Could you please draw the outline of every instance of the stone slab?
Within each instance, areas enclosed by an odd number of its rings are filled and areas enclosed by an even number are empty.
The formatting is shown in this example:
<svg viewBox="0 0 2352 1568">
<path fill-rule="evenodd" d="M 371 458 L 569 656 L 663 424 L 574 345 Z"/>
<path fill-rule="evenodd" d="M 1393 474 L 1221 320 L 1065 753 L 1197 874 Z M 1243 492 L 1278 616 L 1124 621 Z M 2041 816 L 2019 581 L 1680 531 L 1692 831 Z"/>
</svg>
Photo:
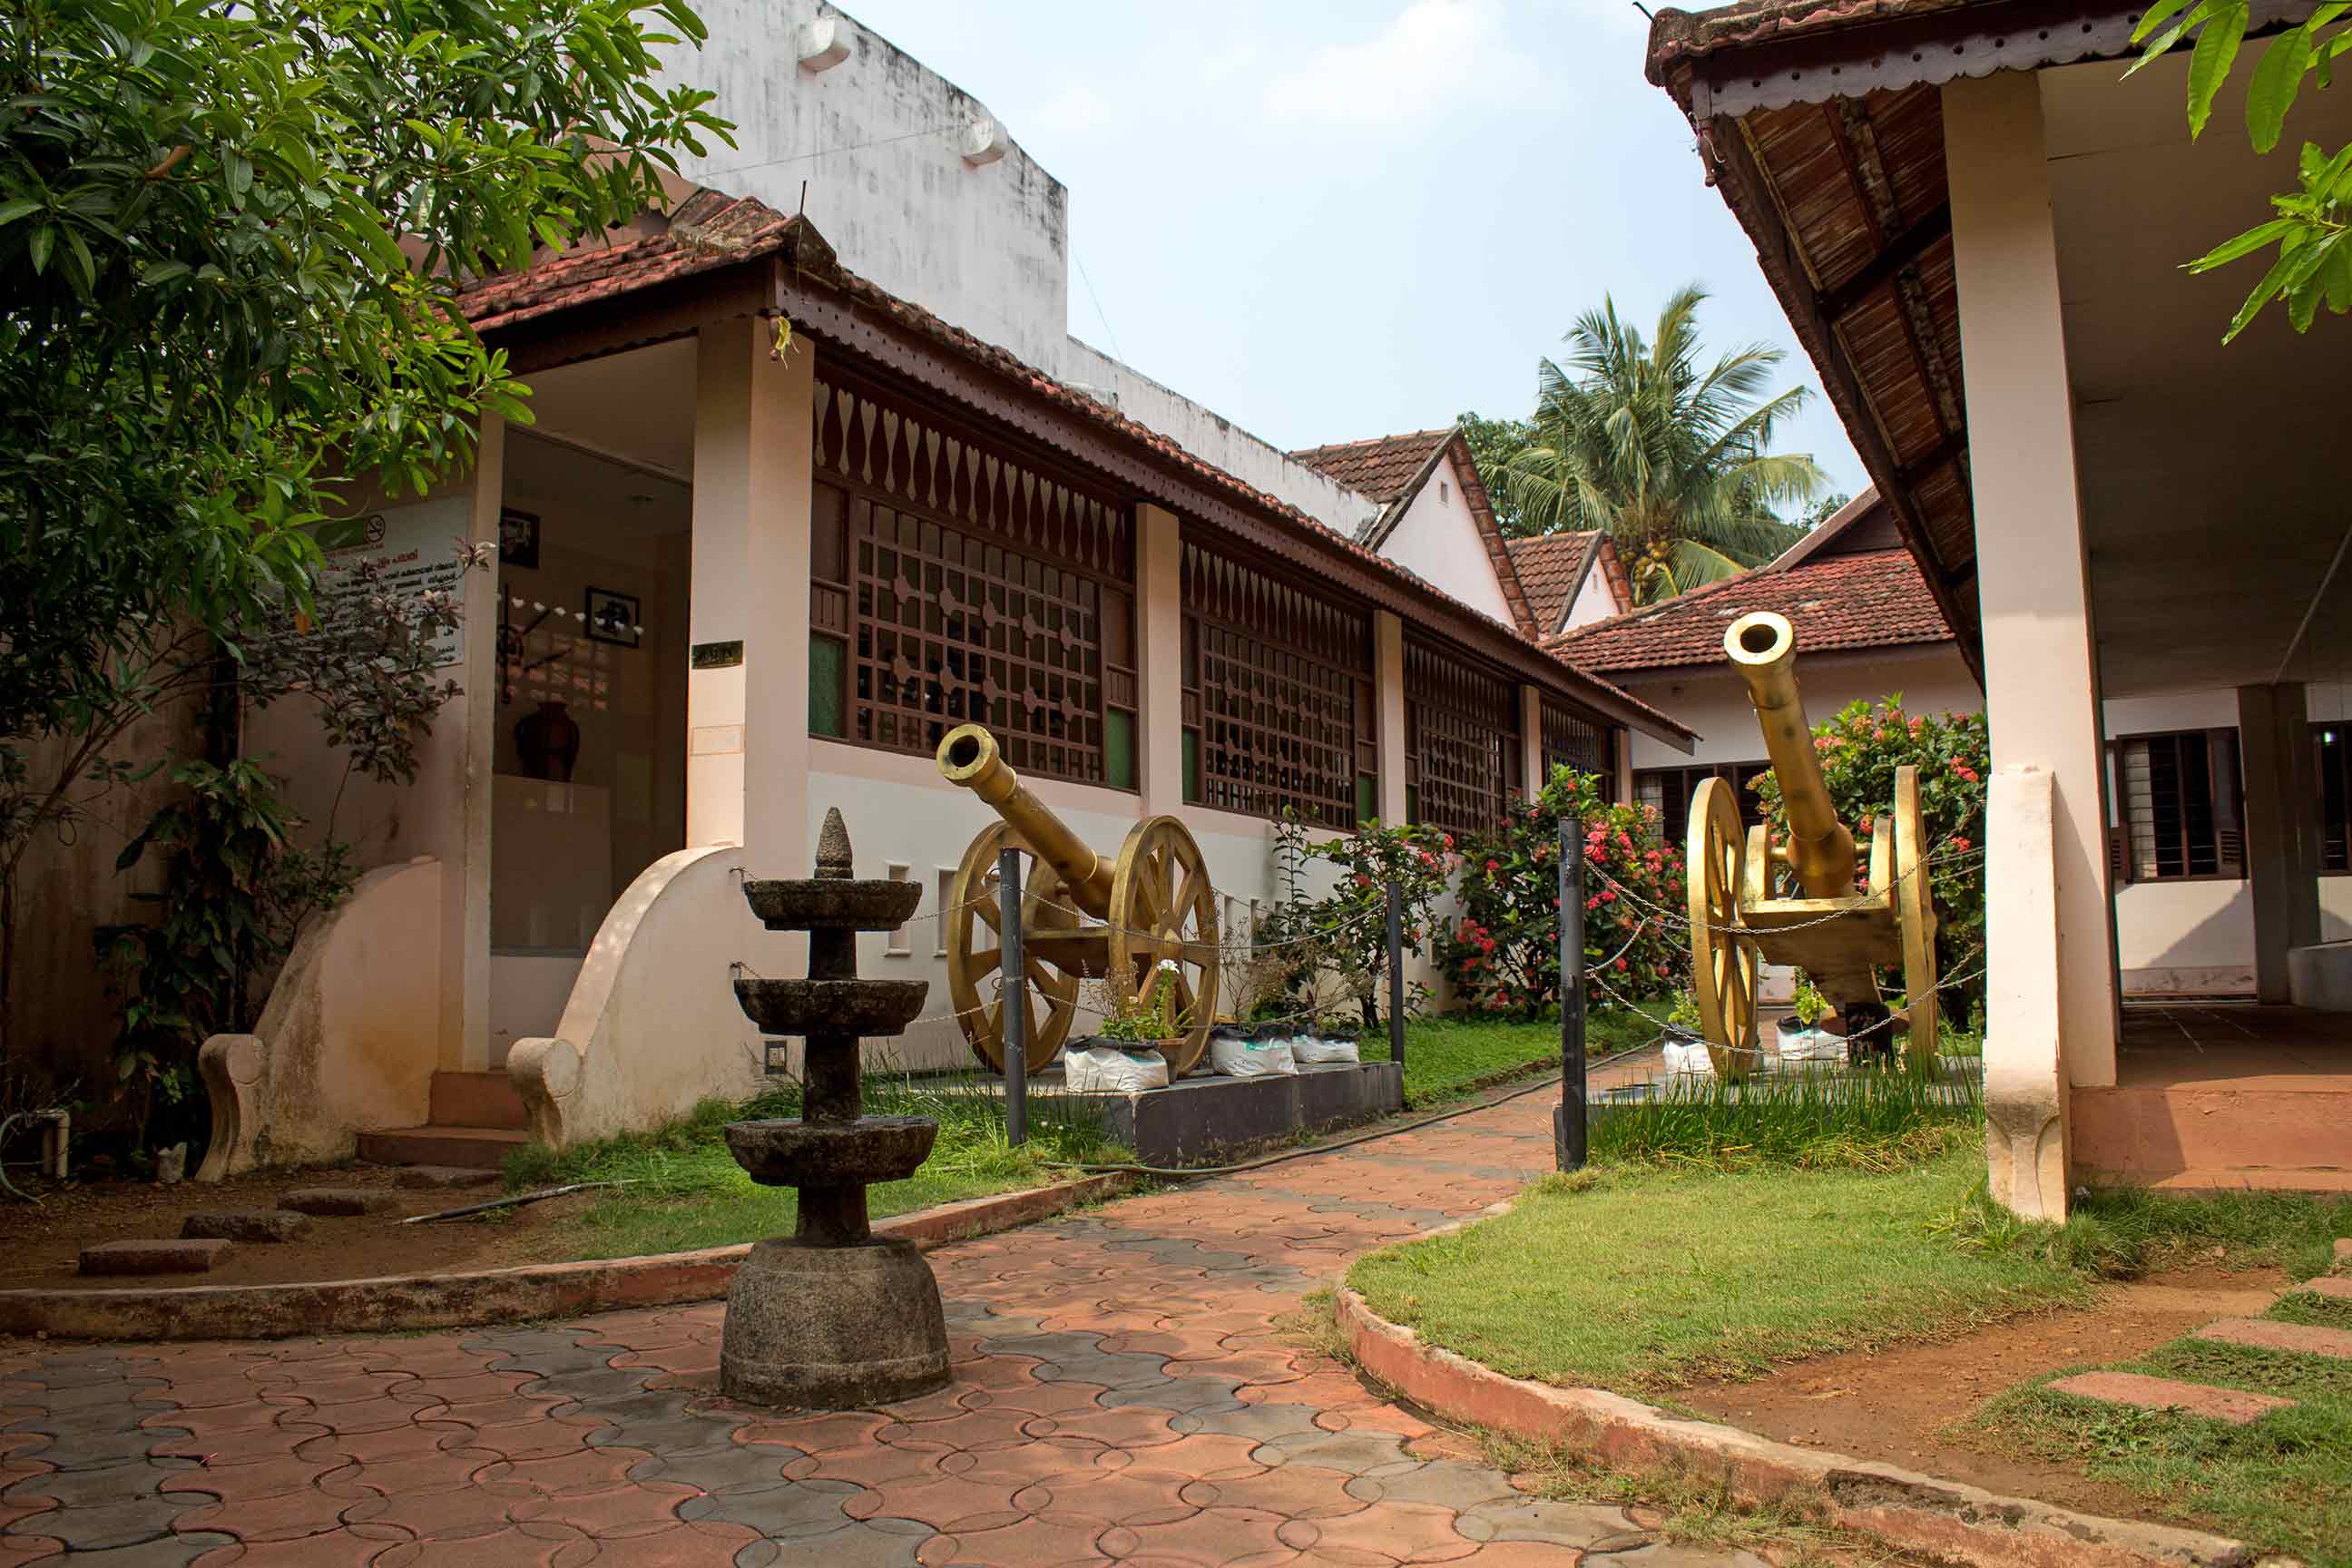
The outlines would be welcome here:
<svg viewBox="0 0 2352 1568">
<path fill-rule="evenodd" d="M 494 1184 L 501 1179 L 499 1170 L 482 1168 L 431 1165 L 415 1165 L 400 1168 L 394 1178 L 397 1187 L 412 1190 L 442 1190 L 476 1187 Z"/>
<path fill-rule="evenodd" d="M 396 1210 L 401 1205 L 396 1194 L 385 1189 L 316 1187 L 292 1190 L 279 1195 L 278 1207 L 303 1215 L 326 1217 L 345 1217 Z"/>
<path fill-rule="evenodd" d="M 2222 1320 L 2195 1331 L 2193 1338 L 2265 1350 L 2282 1351 L 2342 1360 L 2352 1360 L 2352 1331 L 2256 1319 L 2239 1318 Z"/>
<path fill-rule="evenodd" d="M 2335 1300 L 2352 1301 L 2352 1276 L 2329 1275 L 2315 1278 L 2294 1288 L 2295 1292 L 2314 1294 Z"/>
<path fill-rule="evenodd" d="M 236 1209 L 190 1214 L 184 1222 L 181 1235 L 185 1238 L 215 1238 L 254 1243 L 285 1243 L 299 1239 L 310 1230 L 312 1221 L 307 1215 L 285 1209 Z"/>
<path fill-rule="evenodd" d="M 2332 1250 L 2335 1268 L 2339 1272 L 2352 1270 L 2352 1237 L 2341 1237 L 2334 1239 Z"/>
<path fill-rule="evenodd" d="M 1243 1079 L 1199 1073 L 1163 1088 L 1135 1094 L 1072 1094 L 1058 1073 L 1040 1074 L 1029 1085 L 1033 1105 L 1056 1101 L 1073 1113 L 1099 1117 L 1107 1138 L 1134 1149 L 1141 1164 L 1164 1168 L 1191 1168 L 1223 1163 L 1251 1149 L 1286 1142 L 1301 1133 L 1326 1131 L 1379 1119 L 1402 1108 L 1401 1068 L 1390 1062 L 1302 1065 L 1295 1074 Z"/>
<path fill-rule="evenodd" d="M 95 1244 L 81 1250 L 79 1271 L 86 1275 L 129 1276 L 207 1272 L 232 1244 L 225 1238 L 191 1239 L 131 1239 Z"/>
<path fill-rule="evenodd" d="M 2273 1411 L 2292 1407 L 2294 1400 L 2246 1391 L 2215 1387 L 2128 1373 L 2099 1371 L 2058 1380 L 2048 1385 L 2051 1390 L 2077 1397 L 2151 1411 L 2176 1411 L 2235 1426 L 2246 1426 Z"/>
</svg>

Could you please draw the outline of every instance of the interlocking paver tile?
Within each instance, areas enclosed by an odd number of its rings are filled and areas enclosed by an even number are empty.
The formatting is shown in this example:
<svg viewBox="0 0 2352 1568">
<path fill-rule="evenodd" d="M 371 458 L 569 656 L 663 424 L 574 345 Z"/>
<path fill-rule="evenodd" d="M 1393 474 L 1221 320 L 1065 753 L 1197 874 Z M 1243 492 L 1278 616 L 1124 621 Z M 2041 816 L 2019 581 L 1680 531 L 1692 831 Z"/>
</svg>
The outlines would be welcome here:
<svg viewBox="0 0 2352 1568">
<path fill-rule="evenodd" d="M 1476 1446 L 1392 1404 L 1328 1358 L 1286 1344 L 1279 1320 L 1356 1252 L 1481 1208 L 1549 1164 L 1548 1108 L 1532 1099 L 1371 1146 L 1187 1186 L 933 1252 L 950 1331 L 951 1386 L 886 1411 L 799 1415 L 734 1405 L 716 1394 L 721 1305 L 631 1310 L 559 1326 L 257 1344 L 0 1348 L 0 1568 L 73 1543 L 98 1549 L 66 1563 L 403 1568 L 542 1563 L 561 1567 L 1024 1568 L 1116 1561 L 1125 1568 L 1382 1568 L 1404 1561 L 1566 1565 L 1580 1550 L 1622 1568 L 1731 1568 L 1735 1553 L 1657 1545 L 1617 1509 L 1531 1499 L 1483 1462 Z"/>
</svg>

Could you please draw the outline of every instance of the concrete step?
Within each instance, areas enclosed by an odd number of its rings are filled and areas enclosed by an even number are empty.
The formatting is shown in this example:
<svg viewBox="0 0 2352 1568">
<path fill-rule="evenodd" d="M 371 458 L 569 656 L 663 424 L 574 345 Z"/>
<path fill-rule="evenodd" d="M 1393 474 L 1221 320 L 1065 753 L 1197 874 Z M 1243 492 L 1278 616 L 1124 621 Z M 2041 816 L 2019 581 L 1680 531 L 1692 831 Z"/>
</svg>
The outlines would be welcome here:
<svg viewBox="0 0 2352 1568">
<path fill-rule="evenodd" d="M 311 1219 L 304 1213 L 281 1208 L 209 1211 L 189 1215 L 183 1223 L 182 1237 L 193 1239 L 219 1238 L 233 1241 L 278 1244 L 299 1240 L 310 1230 Z"/>
<path fill-rule="evenodd" d="M 2224 1319 L 2196 1331 L 2193 1338 L 2263 1350 L 2281 1351 L 2342 1361 L 2352 1361 L 2352 1331 L 2259 1319 Z"/>
<path fill-rule="evenodd" d="M 361 1133 L 356 1154 L 363 1161 L 383 1164 L 456 1166 L 497 1171 L 509 1152 L 529 1142 L 528 1133 L 520 1129 L 429 1124 L 425 1126 Z"/>
<path fill-rule="evenodd" d="M 2112 1087 L 2077 1087 L 2072 1096 L 2069 1133 L 2073 1163 L 2088 1184 L 2125 1184 L 2182 1191 L 2246 1189 L 2352 1193 L 2352 1073 L 2315 1073 L 2306 1075 L 2263 1074 L 2166 1083 L 2140 1080 Z"/>
<path fill-rule="evenodd" d="M 526 1108 L 504 1070 L 483 1071 L 435 1071 L 430 1083 L 430 1124 L 440 1126 L 523 1130 L 530 1126 Z"/>
<path fill-rule="evenodd" d="M 2215 1387 L 2128 1373 L 2096 1371 L 2058 1380 L 2048 1385 L 2052 1391 L 2086 1399 L 2153 1412 L 2176 1411 L 2235 1426 L 2245 1426 L 2273 1411 L 2294 1407 L 2293 1400 L 2252 1392 Z"/>
<path fill-rule="evenodd" d="M 373 1213 L 396 1212 L 402 1205 L 395 1193 L 377 1188 L 349 1188 L 316 1187 L 289 1191 L 279 1195 L 278 1207 L 303 1215 L 328 1217 L 351 1217 Z"/>
</svg>

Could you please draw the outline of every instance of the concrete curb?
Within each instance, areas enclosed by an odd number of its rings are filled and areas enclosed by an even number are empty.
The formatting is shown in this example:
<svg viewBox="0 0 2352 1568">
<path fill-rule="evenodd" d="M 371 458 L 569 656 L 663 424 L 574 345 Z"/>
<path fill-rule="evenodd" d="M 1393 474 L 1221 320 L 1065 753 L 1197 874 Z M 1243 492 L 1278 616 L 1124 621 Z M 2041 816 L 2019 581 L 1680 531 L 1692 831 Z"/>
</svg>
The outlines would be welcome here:
<svg viewBox="0 0 2352 1568">
<path fill-rule="evenodd" d="M 559 1319 L 607 1310 L 704 1301 L 722 1298 L 751 1244 L 696 1251 L 458 1273 L 246 1286 L 0 1290 L 0 1334 L 71 1339 L 164 1341 L 268 1339 L 411 1331 Z M 1034 1222 L 1127 1190 L 1133 1178 L 1113 1173 L 955 1203 L 877 1221 L 875 1234 L 911 1241 L 924 1249 Z"/>
<path fill-rule="evenodd" d="M 1720 1424 L 1678 1419 L 1627 1397 L 1591 1388 L 1565 1389 L 1508 1377 L 1447 1350 L 1425 1344 L 1414 1331 L 1382 1319 L 1344 1283 L 1337 1289 L 1337 1323 L 1361 1368 L 1407 1398 L 1447 1418 L 1581 1449 L 1619 1470 L 1681 1468 L 1724 1479 L 1741 1498 L 1756 1502 L 1798 1493 L 1812 1500 L 1836 1524 L 1903 1548 L 1975 1568 L 2242 1568 L 2264 1559 L 2246 1542 L 2189 1530 L 2087 1515 L 1881 1464 L 1781 1444 Z"/>
</svg>

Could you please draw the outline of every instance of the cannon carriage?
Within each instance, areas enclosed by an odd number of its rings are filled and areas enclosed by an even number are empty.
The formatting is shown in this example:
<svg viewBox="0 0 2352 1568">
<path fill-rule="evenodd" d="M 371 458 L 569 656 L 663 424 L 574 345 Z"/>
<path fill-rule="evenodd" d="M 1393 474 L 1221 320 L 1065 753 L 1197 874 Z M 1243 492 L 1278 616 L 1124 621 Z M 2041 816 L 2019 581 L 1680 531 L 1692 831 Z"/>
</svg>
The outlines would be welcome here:
<svg viewBox="0 0 2352 1568">
<path fill-rule="evenodd" d="M 1139 993 L 1164 960 L 1176 967 L 1175 996 L 1186 1030 L 1171 1058 L 1171 1076 L 1190 1070 L 1206 1048 L 1217 994 L 1220 949 L 1219 906 L 1204 858 L 1189 830 L 1173 816 L 1149 816 L 1131 827 L 1115 857 L 1102 856 L 1031 794 L 1002 755 L 996 739 L 982 725 L 965 723 L 944 735 L 935 757 L 943 778 L 972 792 L 1000 816 L 968 846 L 951 883 L 945 924 L 950 992 L 960 1026 L 975 1056 L 992 1071 L 1004 1071 L 1004 1006 L 1015 998 L 1024 1009 L 1025 1067 L 1034 1071 L 1048 1064 L 1067 1037 L 1080 1010 L 1080 982 L 1117 973 Z M 1021 920 L 1025 973 L 1017 984 L 998 984 L 1003 947 L 998 877 L 1001 852 L 1009 847 L 1023 857 Z"/>
<path fill-rule="evenodd" d="M 1796 680 L 1794 628 L 1779 614 L 1759 611 L 1737 618 L 1725 633 L 1725 651 L 1748 688 L 1782 797 L 1790 831 L 1782 842 L 1763 824 L 1743 828 L 1733 784 L 1718 778 L 1704 781 L 1691 801 L 1686 863 L 1694 992 L 1711 1058 L 1720 1076 L 1743 1078 L 1757 1061 L 1757 987 L 1762 962 L 1799 966 L 1843 1013 L 1850 1039 L 1900 1029 L 1911 1066 L 1923 1070 L 1933 1062 L 1938 1039 L 1936 926 L 1923 806 L 1916 769 L 1897 768 L 1890 815 L 1877 817 L 1870 837 L 1867 883 L 1857 889 L 1857 846 L 1830 800 Z M 1878 971 L 1899 966 L 1904 984 L 1902 1005 L 1891 1009 L 1879 990 Z"/>
</svg>

